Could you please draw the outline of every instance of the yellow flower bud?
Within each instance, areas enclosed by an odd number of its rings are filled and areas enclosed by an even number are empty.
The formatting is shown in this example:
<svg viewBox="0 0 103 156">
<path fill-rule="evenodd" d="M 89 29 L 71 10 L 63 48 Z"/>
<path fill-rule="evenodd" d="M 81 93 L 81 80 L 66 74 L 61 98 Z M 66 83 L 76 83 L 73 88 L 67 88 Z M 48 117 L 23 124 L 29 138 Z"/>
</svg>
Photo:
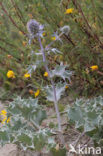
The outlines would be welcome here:
<svg viewBox="0 0 103 156">
<path fill-rule="evenodd" d="M 96 65 L 94 65 L 90 67 L 92 71 L 94 71 L 98 70 L 98 66 Z"/>
<path fill-rule="evenodd" d="M 66 9 L 65 14 L 69 14 L 73 13 L 74 9 L 75 8 L 68 8 L 70 9 Z"/>
<path fill-rule="evenodd" d="M 7 73 L 7 77 L 10 78 L 15 78 L 15 75 L 13 71 L 11 70 L 10 69 Z"/>
<path fill-rule="evenodd" d="M 48 77 L 48 72 L 45 72 L 44 75 L 44 77 Z"/>
<path fill-rule="evenodd" d="M 40 90 L 38 89 L 34 94 L 35 98 L 40 94 Z"/>
<path fill-rule="evenodd" d="M 9 123 L 10 121 L 10 117 L 9 117 L 6 122 Z"/>
<path fill-rule="evenodd" d="M 26 78 L 30 78 L 30 74 L 29 73 L 25 73 L 27 74 L 24 74 L 25 79 Z"/>
<path fill-rule="evenodd" d="M 66 84 L 65 89 L 68 89 L 70 87 L 67 85 Z"/>
<path fill-rule="evenodd" d="M 55 41 L 56 39 L 55 35 L 54 37 L 51 37 L 51 40 Z"/>
</svg>

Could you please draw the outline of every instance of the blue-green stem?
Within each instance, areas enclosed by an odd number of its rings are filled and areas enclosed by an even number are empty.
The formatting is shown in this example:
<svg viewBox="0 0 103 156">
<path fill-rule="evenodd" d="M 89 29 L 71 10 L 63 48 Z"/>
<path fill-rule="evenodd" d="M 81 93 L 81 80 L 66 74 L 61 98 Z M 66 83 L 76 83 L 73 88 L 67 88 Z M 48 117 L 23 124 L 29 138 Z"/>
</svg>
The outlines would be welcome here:
<svg viewBox="0 0 103 156">
<path fill-rule="evenodd" d="M 55 85 L 53 80 L 50 76 L 50 71 L 48 67 L 48 64 L 47 63 L 45 54 L 44 49 L 42 44 L 41 39 L 42 38 L 38 37 L 39 43 L 40 45 L 43 58 L 43 62 L 45 63 L 45 67 L 46 71 L 48 74 L 48 75 L 50 78 L 53 89 L 54 95 L 54 104 L 57 116 L 58 124 L 58 128 L 59 132 L 62 132 L 61 123 L 61 119 L 59 110 L 57 100 L 56 94 L 56 90 Z"/>
</svg>

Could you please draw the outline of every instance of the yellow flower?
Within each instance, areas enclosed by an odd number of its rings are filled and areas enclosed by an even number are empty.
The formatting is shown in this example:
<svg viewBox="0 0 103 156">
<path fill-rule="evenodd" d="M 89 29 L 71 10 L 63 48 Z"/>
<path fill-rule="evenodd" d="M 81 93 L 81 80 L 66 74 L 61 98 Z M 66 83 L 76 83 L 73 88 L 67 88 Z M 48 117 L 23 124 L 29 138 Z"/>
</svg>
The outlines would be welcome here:
<svg viewBox="0 0 103 156">
<path fill-rule="evenodd" d="M 0 114 L 5 114 L 3 115 L 7 114 L 7 111 L 6 110 L 2 110 Z"/>
<path fill-rule="evenodd" d="M 4 124 L 7 119 L 7 117 L 5 117 L 2 121 L 1 123 Z"/>
<path fill-rule="evenodd" d="M 66 84 L 65 89 L 68 89 L 70 87 L 67 85 Z"/>
<path fill-rule="evenodd" d="M 7 111 L 6 110 L 2 110 L 0 114 L 2 117 L 1 124 L 5 124 L 5 122 L 9 123 L 10 122 L 10 118 L 9 116 L 7 120 Z"/>
<path fill-rule="evenodd" d="M 0 113 L 0 114 L 2 117 L 1 124 L 5 124 L 5 122 L 9 123 L 10 122 L 10 118 L 9 116 L 7 120 L 7 111 L 6 110 L 2 110 Z"/>
<path fill-rule="evenodd" d="M 26 78 L 30 78 L 30 74 L 29 73 L 25 73 L 27 74 L 24 74 L 25 79 Z"/>
<path fill-rule="evenodd" d="M 92 71 L 94 71 L 98 70 L 98 66 L 96 65 L 94 65 L 90 67 Z"/>
<path fill-rule="evenodd" d="M 10 78 L 15 78 L 15 75 L 13 71 L 11 70 L 10 69 L 7 73 L 7 77 Z"/>
<path fill-rule="evenodd" d="M 74 9 L 75 8 L 68 8 L 70 9 L 66 9 L 65 14 L 69 14 L 73 13 Z"/>
<path fill-rule="evenodd" d="M 6 122 L 9 123 L 10 122 L 10 118 L 9 116 Z"/>
<path fill-rule="evenodd" d="M 51 40 L 55 41 L 56 39 L 55 35 L 54 37 L 51 37 Z"/>
<path fill-rule="evenodd" d="M 40 94 L 40 90 L 38 89 L 34 94 L 35 98 Z"/>
<path fill-rule="evenodd" d="M 48 72 L 45 72 L 44 75 L 46 77 L 48 77 Z"/>
<path fill-rule="evenodd" d="M 6 116 L 7 113 L 6 110 L 2 110 L 0 114 L 0 115 L 5 116 Z"/>
</svg>

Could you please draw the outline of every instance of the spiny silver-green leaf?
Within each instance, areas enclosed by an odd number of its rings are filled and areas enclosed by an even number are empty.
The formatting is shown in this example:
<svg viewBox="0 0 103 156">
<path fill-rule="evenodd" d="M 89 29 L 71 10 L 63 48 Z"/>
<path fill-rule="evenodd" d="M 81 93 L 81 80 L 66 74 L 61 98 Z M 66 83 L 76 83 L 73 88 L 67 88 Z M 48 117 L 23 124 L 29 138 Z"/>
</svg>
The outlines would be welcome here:
<svg viewBox="0 0 103 156">
<path fill-rule="evenodd" d="M 70 79 L 72 75 L 72 71 L 66 70 L 66 67 L 68 66 L 66 66 L 61 63 L 60 65 L 57 65 L 55 69 L 51 71 L 51 77 L 58 76 L 62 78 L 63 78 L 64 81 L 66 78 L 70 81 Z"/>
<path fill-rule="evenodd" d="M 82 127 L 83 128 L 85 132 L 89 132 L 94 131 L 94 133 L 92 135 L 93 139 L 96 134 L 98 130 L 98 136 L 100 135 L 99 133 L 101 128 L 103 127 L 103 97 L 99 96 L 99 97 L 88 99 L 87 100 L 83 99 L 77 99 L 74 103 L 72 107 L 69 107 L 68 111 L 68 115 L 69 119 L 73 121 L 74 123 L 75 121 L 75 127 L 78 128 Z"/>
<path fill-rule="evenodd" d="M 66 83 L 59 82 L 59 84 L 58 82 L 56 86 L 55 84 L 56 96 L 57 101 L 62 97 L 60 96 L 64 94 L 63 93 L 65 90 Z M 55 101 L 54 92 L 53 87 L 51 86 L 47 86 L 46 89 L 47 97 L 48 101 Z"/>
<path fill-rule="evenodd" d="M 46 118 L 46 113 L 44 109 L 43 111 L 43 109 L 39 104 L 38 106 L 38 101 L 39 100 L 30 98 L 28 99 L 21 99 L 21 97 L 16 97 L 18 98 L 15 98 L 13 102 L 10 103 L 10 107 L 8 109 L 9 113 L 14 116 L 19 118 L 23 117 L 25 121 L 26 120 L 33 120 L 39 124 L 41 124 L 42 120 Z"/>
<path fill-rule="evenodd" d="M 29 65 L 27 69 L 28 73 L 30 74 L 36 70 L 36 65 Z"/>
<path fill-rule="evenodd" d="M 56 48 L 51 48 L 48 50 L 48 54 L 52 53 L 57 54 L 61 54 L 63 53 Z"/>
</svg>

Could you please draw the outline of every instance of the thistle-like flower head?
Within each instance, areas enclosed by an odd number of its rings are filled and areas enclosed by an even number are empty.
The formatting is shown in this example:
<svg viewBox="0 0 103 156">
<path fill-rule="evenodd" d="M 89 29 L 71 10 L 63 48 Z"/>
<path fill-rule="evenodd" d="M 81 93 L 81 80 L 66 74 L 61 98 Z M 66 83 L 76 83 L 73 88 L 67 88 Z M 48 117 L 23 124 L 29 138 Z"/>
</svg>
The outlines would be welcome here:
<svg viewBox="0 0 103 156">
<path fill-rule="evenodd" d="M 40 35 L 43 31 L 44 26 L 40 24 L 40 23 L 33 19 L 32 19 L 28 21 L 27 24 L 27 29 L 30 34 L 30 35 L 35 36 Z"/>
<path fill-rule="evenodd" d="M 60 31 L 64 33 L 66 35 L 68 35 L 70 31 L 70 27 L 67 25 L 63 26 L 61 29 L 60 27 Z"/>
<path fill-rule="evenodd" d="M 34 35 L 39 32 L 39 24 L 36 20 L 30 19 L 32 20 L 28 21 L 27 25 L 27 29 L 29 33 Z"/>
</svg>

